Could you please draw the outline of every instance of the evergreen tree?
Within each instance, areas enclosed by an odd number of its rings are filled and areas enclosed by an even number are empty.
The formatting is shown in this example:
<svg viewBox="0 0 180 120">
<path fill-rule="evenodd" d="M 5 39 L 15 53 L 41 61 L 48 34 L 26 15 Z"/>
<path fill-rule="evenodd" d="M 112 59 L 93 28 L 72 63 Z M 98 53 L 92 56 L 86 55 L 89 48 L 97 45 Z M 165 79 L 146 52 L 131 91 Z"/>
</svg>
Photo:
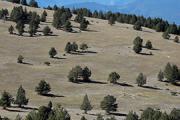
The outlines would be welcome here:
<svg viewBox="0 0 180 120">
<path fill-rule="evenodd" d="M 141 118 L 139 119 L 144 120 L 152 120 L 154 113 L 155 115 L 155 110 L 151 108 L 146 108 L 148 109 L 145 109 L 141 115 Z M 157 118 L 157 120 L 158 120 L 158 119 Z"/>
<path fill-rule="evenodd" d="M 170 114 L 170 118 L 173 120 L 180 120 L 180 109 L 178 109 L 174 108 L 171 112 Z"/>
<path fill-rule="evenodd" d="M 162 37 L 165 39 L 170 39 L 170 36 L 168 32 L 167 31 L 163 33 Z"/>
<path fill-rule="evenodd" d="M 29 5 L 30 7 L 34 7 L 38 8 L 38 3 L 34 0 L 30 0 Z"/>
<path fill-rule="evenodd" d="M 135 53 L 140 53 L 142 51 L 142 47 L 143 39 L 142 40 L 139 36 L 135 38 L 133 42 L 134 46 L 133 49 Z"/>
<path fill-rule="evenodd" d="M 104 120 L 103 116 L 100 114 L 98 114 L 96 120 Z"/>
<path fill-rule="evenodd" d="M 84 97 L 83 103 L 82 104 L 80 108 L 80 109 L 85 111 L 84 112 L 86 115 L 88 110 L 89 111 L 92 110 L 92 107 L 87 95 L 87 93 Z"/>
<path fill-rule="evenodd" d="M 52 33 L 50 27 L 49 26 L 45 26 L 43 30 L 43 34 L 46 36 L 51 34 Z"/>
<path fill-rule="evenodd" d="M 85 67 L 82 71 L 82 73 L 83 81 L 88 82 L 90 81 L 89 77 L 91 77 L 91 70 L 87 67 Z"/>
<path fill-rule="evenodd" d="M 73 31 L 72 26 L 70 21 L 66 21 L 65 25 L 64 26 L 64 30 L 68 32 L 72 32 Z"/>
<path fill-rule="evenodd" d="M 101 109 L 106 111 L 106 113 L 110 113 L 112 111 L 116 111 L 118 107 L 118 106 L 116 102 L 116 98 L 113 96 L 108 95 L 106 96 L 105 96 L 103 100 L 100 104 Z"/>
<path fill-rule="evenodd" d="M 179 43 L 179 37 L 177 35 L 174 40 L 174 42 Z"/>
<path fill-rule="evenodd" d="M 82 13 L 80 12 L 79 11 L 77 15 L 74 20 L 74 21 L 80 23 L 83 21 L 84 17 Z"/>
<path fill-rule="evenodd" d="M 70 42 L 69 41 L 66 45 L 65 49 L 66 53 L 70 53 L 72 50 L 72 46 Z"/>
<path fill-rule="evenodd" d="M 12 102 L 13 102 L 13 98 L 12 97 L 8 92 L 4 91 L 1 96 L 0 102 L 0 106 L 2 106 L 4 110 L 5 109 L 7 108 L 5 107 L 10 107 Z"/>
<path fill-rule="evenodd" d="M 15 104 L 18 104 L 20 108 L 21 107 L 23 106 L 21 105 L 27 105 L 28 103 L 28 99 L 26 97 L 26 93 L 22 86 L 20 86 L 17 92 L 16 101 L 15 99 Z"/>
<path fill-rule="evenodd" d="M 17 63 L 21 63 L 19 64 L 23 63 L 23 61 L 24 57 L 21 55 L 19 55 L 17 59 Z"/>
<path fill-rule="evenodd" d="M 163 81 L 164 77 L 164 73 L 160 70 L 158 74 L 158 79 L 159 81 Z"/>
<path fill-rule="evenodd" d="M 84 18 L 80 23 L 80 30 L 84 30 L 83 31 L 87 29 L 88 25 L 88 21 Z"/>
<path fill-rule="evenodd" d="M 116 84 L 118 82 L 116 81 L 120 79 L 120 75 L 119 74 L 115 72 L 111 72 L 109 75 L 108 80 L 110 83 Z"/>
<path fill-rule="evenodd" d="M 111 25 L 115 24 L 115 20 L 116 20 L 114 15 L 111 15 L 108 20 L 108 23 Z"/>
<path fill-rule="evenodd" d="M 139 120 L 138 117 L 139 116 L 135 113 L 131 111 L 132 112 L 127 113 L 129 114 L 127 115 L 125 120 Z"/>
<path fill-rule="evenodd" d="M 81 120 L 88 120 L 83 116 L 82 115 Z"/>
<path fill-rule="evenodd" d="M 45 95 L 49 93 L 51 91 L 51 87 L 50 86 L 46 81 L 42 80 L 41 80 L 37 87 L 35 89 L 36 92 L 41 95 Z"/>
<path fill-rule="evenodd" d="M 80 44 L 80 48 L 83 52 L 84 51 L 88 49 L 88 45 L 84 43 Z"/>
<path fill-rule="evenodd" d="M 79 82 L 79 78 L 83 75 L 82 74 L 83 69 L 79 66 L 77 66 L 73 68 L 72 69 L 69 73 L 68 78 L 70 82 L 74 82 L 75 83 Z"/>
<path fill-rule="evenodd" d="M 145 47 L 148 49 L 152 49 L 153 47 L 151 41 L 147 41 Z"/>
<path fill-rule="evenodd" d="M 78 44 L 75 42 L 73 42 L 71 46 L 73 52 L 76 52 L 78 49 Z"/>
<path fill-rule="evenodd" d="M 142 26 L 140 21 L 137 21 L 134 26 L 133 25 L 134 30 L 142 31 Z"/>
<path fill-rule="evenodd" d="M 12 25 L 8 28 L 9 33 L 12 34 L 13 34 L 14 28 Z"/>
<path fill-rule="evenodd" d="M 55 55 L 57 55 L 57 52 L 55 48 L 53 47 L 52 47 L 49 52 L 49 56 L 52 58 L 54 58 Z"/>
<path fill-rule="evenodd" d="M 20 36 L 22 36 L 24 32 L 24 27 L 25 27 L 23 22 L 22 21 L 18 21 L 16 25 L 16 29 L 17 29 Z"/>
<path fill-rule="evenodd" d="M 146 76 L 143 75 L 143 73 L 140 73 L 136 79 L 136 84 L 137 82 L 138 86 L 142 87 L 145 83 L 146 85 Z"/>
<path fill-rule="evenodd" d="M 51 101 L 49 101 L 48 106 L 48 108 L 52 109 L 53 105 Z"/>
</svg>

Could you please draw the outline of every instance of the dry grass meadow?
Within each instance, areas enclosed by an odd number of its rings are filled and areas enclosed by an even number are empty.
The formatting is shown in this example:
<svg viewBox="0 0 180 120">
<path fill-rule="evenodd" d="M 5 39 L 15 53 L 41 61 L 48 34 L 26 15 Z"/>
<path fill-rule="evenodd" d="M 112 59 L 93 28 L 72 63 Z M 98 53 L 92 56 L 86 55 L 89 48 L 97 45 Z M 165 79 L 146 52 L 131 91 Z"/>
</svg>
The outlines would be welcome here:
<svg viewBox="0 0 180 120">
<path fill-rule="evenodd" d="M 180 96 L 172 96 L 169 92 L 174 91 L 180 92 L 180 88 L 177 86 L 168 85 L 157 80 L 157 74 L 161 68 L 162 70 L 168 61 L 180 66 L 180 45 L 162 38 L 162 33 L 158 33 L 151 29 L 145 28 L 140 32 L 133 30 L 132 25 L 116 23 L 114 26 L 110 26 L 106 21 L 92 18 L 88 18 L 91 24 L 88 28 L 88 31 L 77 33 L 69 33 L 53 28 L 51 24 L 52 21 L 53 11 L 48 11 L 48 22 L 40 24 L 40 31 L 46 24 L 50 26 L 55 36 L 43 36 L 30 37 L 26 34 L 22 37 L 15 35 L 10 35 L 8 32 L 8 27 L 15 24 L 11 22 L 7 21 L 4 22 L 0 19 L 0 92 L 9 91 L 14 97 L 18 88 L 21 84 L 25 89 L 30 100 L 28 106 L 34 107 L 38 107 L 42 105 L 46 105 L 51 100 L 54 104 L 59 103 L 69 110 L 73 120 L 79 120 L 83 112 L 79 110 L 79 107 L 85 94 L 87 93 L 94 108 L 90 113 L 92 114 L 85 116 L 91 120 L 95 118 L 94 114 L 102 112 L 99 107 L 99 104 L 103 97 L 109 94 L 116 96 L 119 107 L 117 112 L 125 114 L 129 111 L 133 110 L 139 113 L 141 109 L 143 109 L 149 106 L 168 111 L 175 107 L 180 109 Z M 67 76 L 72 67 L 77 66 L 75 65 L 87 66 L 91 69 L 92 73 L 91 79 L 100 83 L 90 83 L 76 84 L 68 82 Z M 81 55 L 69 55 L 63 56 L 65 46 L 67 42 L 72 42 L 74 41 L 78 43 L 86 43 L 90 46 L 89 51 L 98 52 L 96 53 L 89 53 Z M 136 36 L 140 36 L 144 39 L 144 43 L 148 40 L 152 40 L 153 46 L 158 50 L 143 50 L 143 53 L 148 53 L 152 51 L 153 55 L 138 55 L 133 52 L 132 47 L 132 42 Z M 46 97 L 40 96 L 35 93 L 35 87 L 39 82 L 41 80 L 45 80 L 50 83 L 52 89 L 51 93 L 57 95 L 57 97 Z M 147 86 L 155 87 L 160 89 L 140 88 L 135 84 L 135 79 L 140 72 L 143 72 L 147 77 Z M 119 73 L 121 77 L 119 83 L 125 83 L 131 86 L 115 85 L 107 84 L 107 80 L 109 73 L 115 71 Z M 24 116 L 31 110 L 26 110 L 14 108 L 9 108 L 16 111 L 5 111 L 0 108 L 0 115 L 13 118 L 18 114 Z M 58 57 L 63 59 L 49 59 L 48 52 L 51 47 L 55 47 L 58 52 Z M 0 1 L 0 9 L 5 8 L 12 9 L 15 4 Z M 23 55 L 25 58 L 25 62 L 32 64 L 33 65 L 17 64 L 17 59 L 18 55 Z M 36 11 L 41 14 L 43 10 L 42 9 L 28 8 L 27 6 L 27 10 Z M 74 30 L 79 31 L 78 24 L 73 22 Z M 45 60 L 51 62 L 51 66 L 44 65 Z M 174 37 L 172 34 L 172 40 Z"/>
</svg>

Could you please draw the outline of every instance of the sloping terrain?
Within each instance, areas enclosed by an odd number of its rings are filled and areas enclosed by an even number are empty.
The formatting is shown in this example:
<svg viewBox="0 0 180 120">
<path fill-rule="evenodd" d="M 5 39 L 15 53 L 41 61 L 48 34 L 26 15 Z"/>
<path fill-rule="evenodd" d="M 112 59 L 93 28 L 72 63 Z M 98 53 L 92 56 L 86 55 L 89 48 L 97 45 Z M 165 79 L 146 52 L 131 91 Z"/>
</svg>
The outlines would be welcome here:
<svg viewBox="0 0 180 120">
<path fill-rule="evenodd" d="M 21 84 L 25 89 L 30 100 L 28 106 L 33 107 L 38 107 L 42 105 L 46 105 L 51 100 L 54 104 L 59 103 L 69 110 L 73 120 L 79 120 L 83 112 L 78 109 L 86 93 L 89 97 L 94 108 L 90 113 L 95 114 L 100 112 L 103 113 L 100 109 L 99 104 L 103 97 L 109 94 L 115 96 L 119 105 L 118 112 L 126 114 L 128 111 L 133 110 L 137 112 L 149 106 L 168 111 L 175 107 L 180 109 L 180 96 L 171 96 L 170 91 L 175 91 L 180 92 L 179 87 L 157 81 L 157 74 L 161 68 L 162 70 L 168 61 L 180 66 L 180 45 L 162 38 L 162 33 L 158 33 L 151 29 L 143 28 L 143 31 L 137 31 L 133 30 L 132 26 L 127 24 L 121 24 L 117 23 L 113 26 L 107 25 L 107 21 L 91 18 L 87 18 L 90 22 L 89 31 L 78 33 L 69 33 L 59 30 L 57 30 L 51 26 L 53 11 L 47 11 L 48 15 L 48 22 L 41 23 L 39 31 L 46 25 L 50 26 L 55 36 L 46 36 L 29 37 L 26 35 L 22 37 L 15 35 L 10 35 L 8 32 L 8 26 L 16 24 L 12 22 L 0 20 L 0 92 L 7 91 L 11 93 L 15 96 L 18 88 Z M 77 66 L 75 65 L 88 66 L 92 72 L 91 79 L 97 83 L 90 83 L 76 84 L 68 82 L 67 76 L 72 67 Z M 153 56 L 145 55 L 138 55 L 133 52 L 132 47 L 133 39 L 138 36 L 141 36 L 144 40 L 144 44 L 147 40 L 151 40 L 153 45 L 158 50 L 143 50 L 143 53 L 153 52 Z M 93 52 L 82 55 L 69 55 L 63 56 L 65 46 L 67 42 L 72 42 L 75 41 L 79 44 L 82 43 L 86 43 L 90 46 L 89 51 Z M 37 95 L 34 90 L 40 80 L 45 80 L 49 82 L 52 88 L 52 94 L 57 95 L 57 97 L 45 97 Z M 139 88 L 135 83 L 135 79 L 140 72 L 143 72 L 147 77 L 147 85 L 150 88 Z M 109 73 L 115 71 L 120 74 L 121 78 L 118 85 L 112 85 L 107 83 L 107 80 Z M 0 116 L 7 116 L 13 118 L 18 114 L 23 115 L 27 114 L 29 110 L 22 110 L 11 112 L 0 109 Z M 63 59 L 49 59 L 48 52 L 51 47 L 55 47 L 58 52 L 58 57 Z M 0 8 L 7 8 L 10 10 L 17 5 L 0 1 Z M 18 55 L 23 55 L 25 58 L 25 62 L 30 64 L 16 64 Z M 41 14 L 43 10 L 27 7 L 27 10 L 36 11 Z M 73 22 L 74 30 L 78 31 L 79 24 Z M 88 120 L 92 120 L 96 116 L 91 115 L 87 115 Z M 51 66 L 44 65 L 45 61 L 51 61 Z M 125 83 L 129 85 L 123 86 L 122 83 Z"/>
</svg>

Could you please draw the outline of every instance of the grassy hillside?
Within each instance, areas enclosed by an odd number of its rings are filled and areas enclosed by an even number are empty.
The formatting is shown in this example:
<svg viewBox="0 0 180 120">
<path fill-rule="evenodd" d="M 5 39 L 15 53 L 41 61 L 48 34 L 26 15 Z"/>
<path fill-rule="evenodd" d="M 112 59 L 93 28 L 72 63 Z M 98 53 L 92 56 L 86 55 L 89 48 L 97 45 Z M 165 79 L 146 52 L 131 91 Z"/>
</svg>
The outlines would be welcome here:
<svg viewBox="0 0 180 120">
<path fill-rule="evenodd" d="M 7 32 L 10 25 L 15 25 L 15 23 L 7 21 L 4 22 L 0 20 L 0 78 L 0 92 L 7 91 L 11 93 L 15 96 L 17 88 L 21 85 L 26 89 L 27 95 L 30 100 L 28 105 L 32 107 L 37 107 L 41 105 L 46 105 L 51 100 L 54 104 L 59 103 L 69 110 L 73 120 L 77 120 L 81 117 L 76 113 L 80 114 L 84 112 L 79 110 L 79 107 L 83 99 L 83 96 L 87 93 L 95 110 L 90 113 L 97 113 L 102 112 L 99 107 L 99 104 L 103 97 L 108 94 L 116 96 L 119 105 L 118 112 L 122 113 L 126 113 L 131 110 L 139 112 L 140 110 L 149 106 L 162 109 L 168 111 L 175 107 L 180 108 L 180 102 L 179 100 L 180 96 L 172 97 L 169 91 L 175 91 L 180 92 L 178 86 L 168 85 L 157 80 L 157 74 L 161 68 L 162 70 L 168 61 L 180 66 L 180 45 L 162 38 L 162 33 L 158 33 L 151 29 L 143 28 L 143 31 L 135 31 L 131 25 L 117 23 L 111 27 L 106 21 L 92 18 L 87 18 L 90 22 L 89 31 L 78 33 L 69 33 L 59 30 L 57 30 L 51 26 L 53 11 L 47 11 L 48 15 L 48 22 L 44 23 L 41 23 L 39 31 L 46 25 L 50 26 L 55 36 L 42 36 L 34 37 L 11 35 Z M 67 76 L 72 67 L 77 66 L 75 65 L 87 66 L 91 69 L 92 73 L 91 79 L 100 83 L 90 83 L 76 84 L 68 82 Z M 136 36 L 141 36 L 144 40 L 144 42 L 151 39 L 153 46 L 158 50 L 143 50 L 143 53 L 153 52 L 153 56 L 145 55 L 136 55 L 132 49 L 132 45 L 133 41 Z M 79 44 L 82 43 L 86 43 L 90 46 L 89 51 L 93 52 L 81 55 L 69 55 L 63 56 L 65 46 L 67 42 L 72 42 L 75 41 Z M 52 87 L 52 93 L 60 97 L 43 97 L 36 94 L 34 89 L 41 79 L 49 82 Z M 147 77 L 147 85 L 153 88 L 139 88 L 135 83 L 135 79 L 140 72 L 143 72 Z M 108 74 L 114 71 L 118 72 L 120 74 L 121 78 L 118 85 L 107 84 Z M 29 110 L 22 110 L 11 112 L 0 109 L 0 115 L 12 118 L 18 114 L 23 115 L 27 114 Z M 63 59 L 49 59 L 48 52 L 51 47 L 55 47 L 58 52 L 58 57 Z M 0 8 L 7 8 L 10 10 L 17 5 L 0 1 Z M 25 64 L 21 65 L 16 63 L 18 55 L 23 55 L 25 58 L 25 62 L 32 64 L 32 65 Z M 42 9 L 28 8 L 27 6 L 27 10 L 36 11 L 41 14 L 43 10 Z M 74 27 L 73 29 L 78 31 L 79 24 L 72 22 Z M 51 66 L 44 65 L 45 60 L 51 62 Z M 89 114 L 86 118 L 93 119 L 95 116 Z M 122 83 L 130 84 L 128 86 L 123 86 Z M 16 108 L 10 108 L 13 110 L 19 110 Z M 152 89 L 156 87 L 160 89 Z"/>
</svg>

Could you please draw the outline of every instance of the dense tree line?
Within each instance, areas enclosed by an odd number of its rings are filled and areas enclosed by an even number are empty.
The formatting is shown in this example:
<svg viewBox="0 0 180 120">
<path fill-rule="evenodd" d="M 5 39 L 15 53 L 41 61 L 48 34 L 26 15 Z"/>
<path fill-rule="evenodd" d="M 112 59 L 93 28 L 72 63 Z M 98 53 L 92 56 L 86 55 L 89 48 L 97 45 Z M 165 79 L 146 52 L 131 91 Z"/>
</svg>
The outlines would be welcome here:
<svg viewBox="0 0 180 120">
<path fill-rule="evenodd" d="M 36 7 L 37 9 L 38 5 L 38 2 L 35 0 L 28 0 L 30 2 L 28 3 L 27 4 L 27 0 L 7 0 L 9 2 L 20 4 L 32 7 Z"/>
<path fill-rule="evenodd" d="M 111 24 L 113 24 L 115 20 L 116 21 L 121 23 L 125 23 L 134 25 L 134 29 L 138 30 L 142 30 L 141 26 L 147 27 L 153 29 L 154 29 L 158 32 L 168 32 L 168 33 L 180 35 L 180 26 L 176 25 L 175 23 L 171 24 L 164 20 L 160 18 L 152 18 L 150 17 L 146 18 L 142 16 L 138 16 L 133 14 L 124 14 L 117 12 L 119 13 L 112 13 L 111 11 L 107 12 L 97 11 L 95 10 L 93 13 L 91 10 L 84 8 L 77 8 L 79 9 L 74 9 L 71 11 L 75 14 L 82 13 L 83 16 L 92 17 L 102 19 L 108 20 Z"/>
</svg>

